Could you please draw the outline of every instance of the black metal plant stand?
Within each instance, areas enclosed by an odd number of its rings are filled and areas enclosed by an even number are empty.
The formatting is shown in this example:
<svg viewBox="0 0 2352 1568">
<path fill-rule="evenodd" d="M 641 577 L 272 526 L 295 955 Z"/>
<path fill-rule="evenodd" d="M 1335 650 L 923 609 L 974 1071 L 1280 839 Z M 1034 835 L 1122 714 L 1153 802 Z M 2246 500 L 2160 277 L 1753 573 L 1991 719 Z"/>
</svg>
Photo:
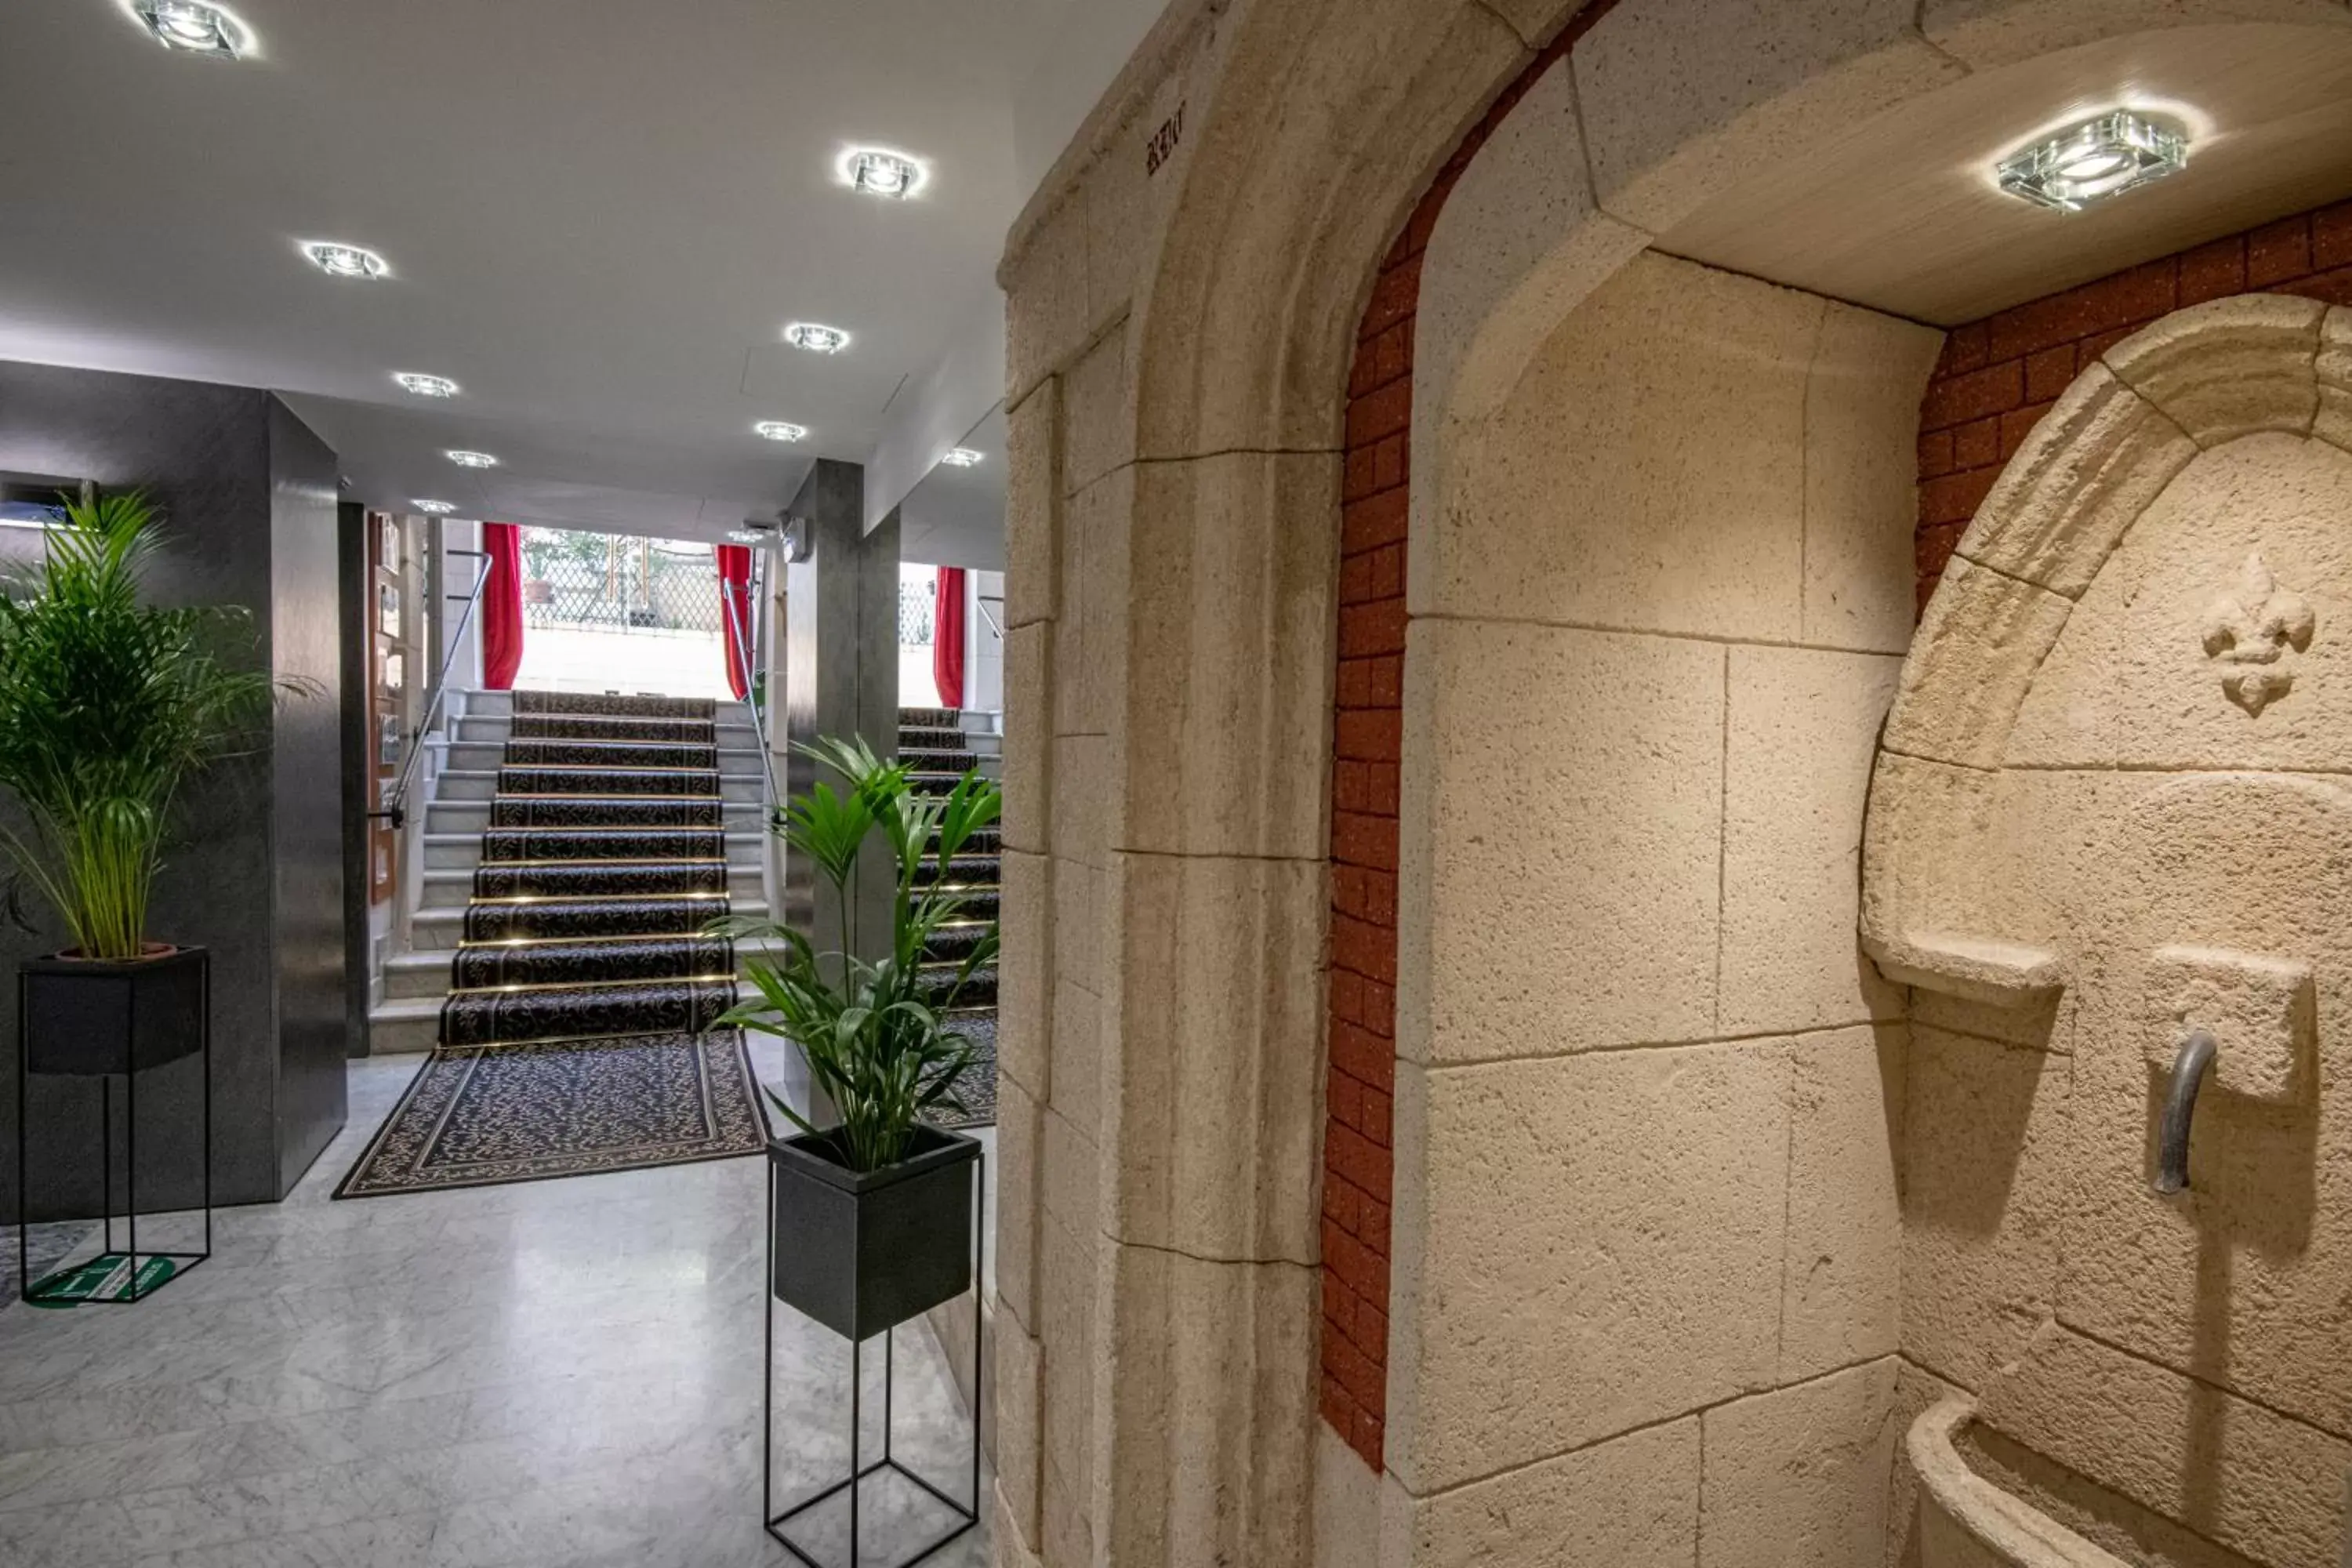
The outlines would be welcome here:
<svg viewBox="0 0 2352 1568">
<path fill-rule="evenodd" d="M 883 1455 L 870 1465 L 859 1465 L 863 1415 L 862 1341 L 849 1334 L 850 1356 L 850 1476 L 780 1512 L 775 1511 L 773 1468 L 775 1290 L 772 1288 L 772 1266 L 762 1292 L 766 1301 L 763 1354 L 762 1444 L 762 1517 L 767 1532 L 806 1568 L 828 1568 L 785 1534 L 787 1525 L 844 1492 L 848 1493 L 849 1553 L 845 1568 L 860 1568 L 860 1489 L 866 1479 L 887 1470 L 897 1474 L 947 1507 L 956 1520 L 947 1531 L 891 1568 L 910 1568 L 976 1527 L 981 1501 L 981 1420 L 983 1366 L 982 1305 L 975 1298 L 970 1475 L 972 1502 L 967 1506 L 891 1455 L 891 1437 L 895 1326 L 884 1331 L 885 1356 Z M 973 1293 L 982 1289 L 985 1172 L 985 1155 L 980 1157 L 973 1186 Z M 771 1161 L 767 1186 L 767 1235 L 775 1237 L 778 1175 Z"/>
<path fill-rule="evenodd" d="M 73 1046 L 46 1053 L 43 1061 L 36 1061 L 33 1024 L 35 980 L 56 970 L 53 961 L 34 961 L 19 969 L 16 1133 L 20 1298 L 28 1303 L 125 1305 L 140 1302 L 209 1258 L 213 1249 L 211 1077 L 209 1056 L 209 953 L 194 950 L 197 988 L 196 1026 L 192 1050 L 142 1049 L 136 986 L 127 987 L 119 1051 L 111 1040 L 95 1049 Z M 30 1195 L 27 1121 L 30 1079 L 34 1077 L 98 1077 L 100 1089 L 101 1257 L 113 1254 L 113 1079 L 123 1079 L 128 1287 L 121 1296 L 76 1297 L 54 1289 L 37 1292 L 29 1268 Z M 142 1258 L 137 1240 L 137 1087 L 142 1072 L 192 1054 L 197 1058 L 202 1079 L 201 1126 L 203 1249 L 197 1252 L 150 1251 L 145 1259 L 167 1259 L 178 1265 L 171 1275 L 150 1288 L 141 1289 Z"/>
</svg>

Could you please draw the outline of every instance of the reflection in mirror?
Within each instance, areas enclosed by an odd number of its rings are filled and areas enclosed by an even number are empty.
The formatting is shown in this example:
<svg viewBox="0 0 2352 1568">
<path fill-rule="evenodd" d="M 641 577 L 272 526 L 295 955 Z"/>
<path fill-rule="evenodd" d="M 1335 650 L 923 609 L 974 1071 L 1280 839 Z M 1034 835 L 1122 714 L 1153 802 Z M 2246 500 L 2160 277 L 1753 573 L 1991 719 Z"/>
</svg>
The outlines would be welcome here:
<svg viewBox="0 0 2352 1568">
<path fill-rule="evenodd" d="M 1006 419 L 1000 405 L 948 450 L 900 505 L 899 691 L 902 707 L 953 707 L 970 713 L 998 715 L 1003 706 L 1004 521 L 1006 474 Z"/>
</svg>

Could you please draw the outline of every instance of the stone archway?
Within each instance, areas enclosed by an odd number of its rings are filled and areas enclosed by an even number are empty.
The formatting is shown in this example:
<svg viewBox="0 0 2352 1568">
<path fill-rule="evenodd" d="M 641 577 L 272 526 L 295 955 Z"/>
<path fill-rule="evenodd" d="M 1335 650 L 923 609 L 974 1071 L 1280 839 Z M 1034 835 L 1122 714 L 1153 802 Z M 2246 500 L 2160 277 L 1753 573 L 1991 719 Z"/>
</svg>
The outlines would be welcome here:
<svg viewBox="0 0 2352 1568">
<path fill-rule="evenodd" d="M 1344 377 L 1375 258 L 1467 126 L 1582 6 L 1569 2 L 1240 0 L 1173 12 L 1017 231 L 1002 275 L 1012 297 L 1013 494 L 1007 903 L 1003 1394 L 1003 1551 L 1087 1552 L 1120 1563 L 1307 1560 L 1310 1462 L 1328 763 Z M 1580 194 L 1558 204 L 1490 196 L 1504 227 L 1464 241 L 1489 260 L 1443 312 L 1453 366 L 1416 372 L 1414 428 L 1516 384 L 1525 324 L 1556 319 L 1675 217 L 1832 120 L 1857 120 L 1979 68 L 2094 37 L 2200 20 L 2344 22 L 2326 0 L 1930 1 L 1801 16 L 1783 6 L 1621 0 L 1576 49 L 1575 79 L 1613 107 L 1586 119 Z"/>
</svg>

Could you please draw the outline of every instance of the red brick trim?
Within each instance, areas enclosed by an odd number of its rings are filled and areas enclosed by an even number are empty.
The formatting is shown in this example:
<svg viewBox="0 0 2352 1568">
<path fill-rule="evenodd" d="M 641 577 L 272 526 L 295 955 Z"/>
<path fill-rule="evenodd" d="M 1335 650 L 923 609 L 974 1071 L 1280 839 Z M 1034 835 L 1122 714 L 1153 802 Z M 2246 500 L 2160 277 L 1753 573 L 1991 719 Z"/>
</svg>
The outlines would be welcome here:
<svg viewBox="0 0 2352 1568">
<path fill-rule="evenodd" d="M 2273 222 L 2023 304 L 1951 331 L 1924 397 L 1919 426 L 1916 593 L 1922 614 L 1957 544 L 2008 460 L 2064 388 L 2110 345 L 2176 309 L 2250 291 L 2285 293 L 2352 306 L 2352 203 L 2344 203 Z"/>
<path fill-rule="evenodd" d="M 1437 174 L 1380 267 L 1360 331 L 1348 388 L 1333 746 L 1327 1095 L 1321 1223 L 1320 1409 L 1324 1418 L 1374 1469 L 1382 1468 L 1390 1282 L 1399 797 L 1413 336 L 1424 248 L 1450 193 L 1480 148 L 1528 91 L 1611 6 L 1597 0 L 1504 91 Z"/>
</svg>

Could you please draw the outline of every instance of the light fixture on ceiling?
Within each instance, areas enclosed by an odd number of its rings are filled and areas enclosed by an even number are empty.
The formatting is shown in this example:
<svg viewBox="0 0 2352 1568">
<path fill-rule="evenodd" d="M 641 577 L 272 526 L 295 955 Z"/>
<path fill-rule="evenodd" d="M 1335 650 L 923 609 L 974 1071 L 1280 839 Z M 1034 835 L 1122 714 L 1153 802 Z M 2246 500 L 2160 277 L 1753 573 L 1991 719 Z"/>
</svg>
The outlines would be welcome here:
<svg viewBox="0 0 2352 1568">
<path fill-rule="evenodd" d="M 159 42 L 174 50 L 215 58 L 238 59 L 250 51 L 254 41 L 251 30 L 229 11 L 206 0 L 136 0 L 130 9 Z"/>
<path fill-rule="evenodd" d="M 779 538 L 780 525 L 775 520 L 753 518 L 744 520 L 739 526 L 729 531 L 728 537 L 734 542 L 749 545 L 763 545 L 773 543 Z"/>
<path fill-rule="evenodd" d="M 970 468 L 979 465 L 983 459 L 983 454 L 974 449 L 959 447 L 947 451 L 940 460 L 946 465 L 958 468 Z"/>
<path fill-rule="evenodd" d="M 415 395 L 433 398 L 449 398 L 457 395 L 461 389 L 456 382 L 445 377 L 417 373 L 395 373 L 394 379 L 404 390 Z"/>
<path fill-rule="evenodd" d="M 838 353 L 848 346 L 851 335 L 839 329 L 811 322 L 793 322 L 786 327 L 783 333 L 784 341 L 793 346 L 814 353 L 828 354 Z"/>
<path fill-rule="evenodd" d="M 460 449 L 452 449 L 444 453 L 448 460 L 462 468 L 484 469 L 499 466 L 499 459 L 492 455 L 478 451 Z"/>
<path fill-rule="evenodd" d="M 305 241 L 299 245 L 302 254 L 321 270 L 333 277 L 373 280 L 388 276 L 388 266 L 382 257 L 365 248 L 338 242 Z"/>
<path fill-rule="evenodd" d="M 2127 110 L 2116 110 L 2065 128 L 2002 159 L 1996 168 L 1999 187 L 2014 195 L 2055 210 L 2074 211 L 2179 171 L 2187 163 L 2186 137 L 2173 126 Z"/>
<path fill-rule="evenodd" d="M 806 427 L 784 421 L 762 421 L 754 425 L 753 429 L 758 436 L 772 441 L 790 443 L 804 440 L 809 433 Z"/>
<path fill-rule="evenodd" d="M 436 516 L 446 515 L 456 512 L 456 504 L 445 500 L 418 499 L 412 501 L 412 505 L 420 512 Z"/>
<path fill-rule="evenodd" d="M 886 199 L 902 199 L 916 194 L 927 181 L 927 171 L 918 160 L 886 148 L 856 147 L 845 151 L 837 165 L 842 180 L 858 193 Z"/>
</svg>

